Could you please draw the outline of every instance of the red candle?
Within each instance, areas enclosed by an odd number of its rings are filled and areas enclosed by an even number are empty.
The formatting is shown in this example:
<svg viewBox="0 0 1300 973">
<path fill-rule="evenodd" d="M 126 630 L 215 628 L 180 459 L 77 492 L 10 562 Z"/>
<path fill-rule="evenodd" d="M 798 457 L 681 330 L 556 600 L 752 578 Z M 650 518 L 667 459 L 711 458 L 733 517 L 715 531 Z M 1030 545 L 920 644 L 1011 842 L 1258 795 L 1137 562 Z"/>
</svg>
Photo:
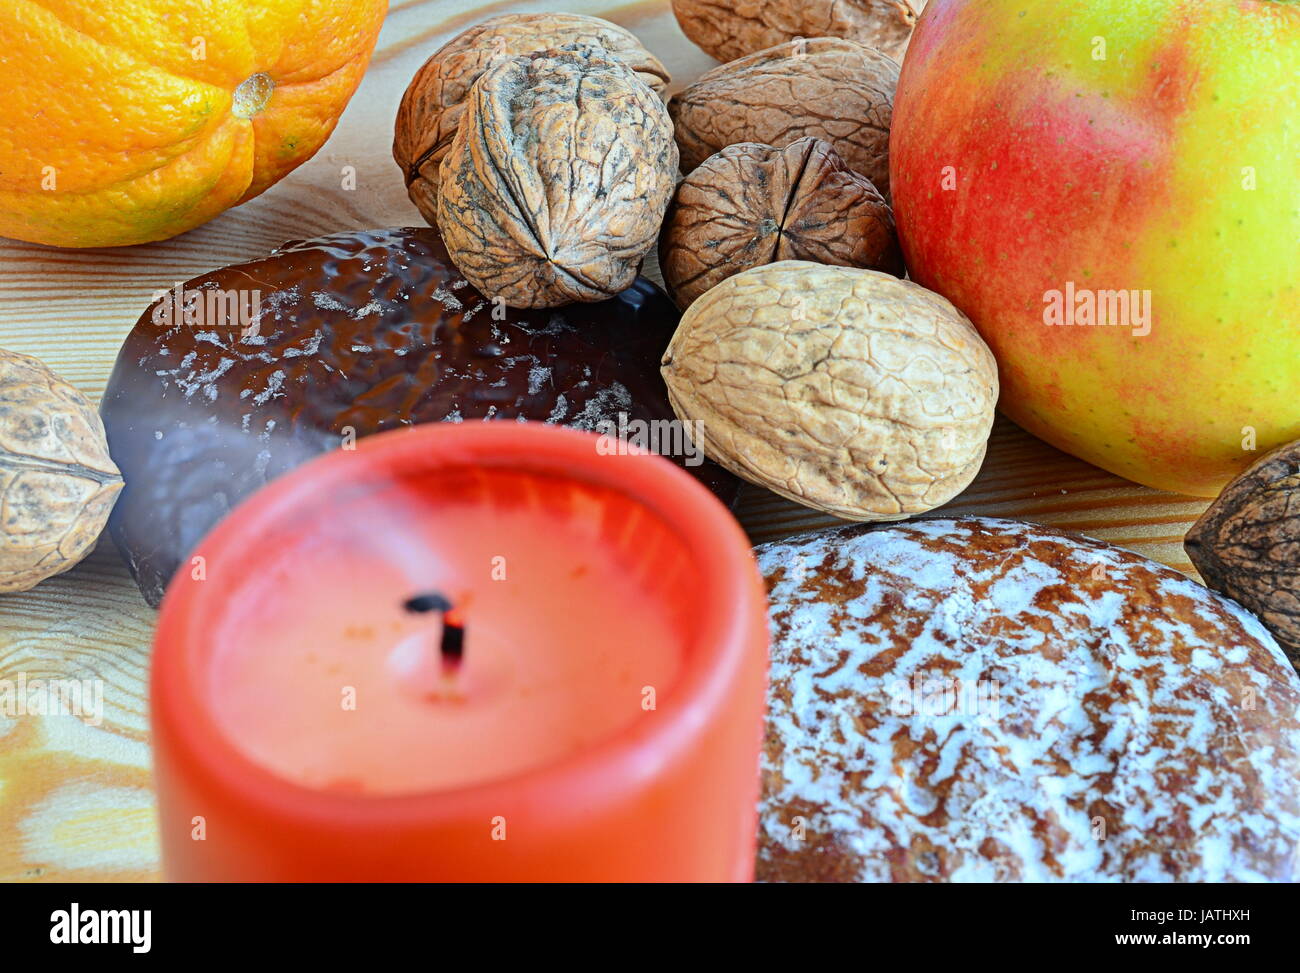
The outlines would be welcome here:
<svg viewBox="0 0 1300 973">
<path fill-rule="evenodd" d="M 664 459 L 647 455 L 602 455 L 595 436 L 531 423 L 437 424 L 377 436 L 309 463 L 257 493 L 200 544 L 196 570 L 179 574 L 162 605 L 153 663 L 152 720 L 166 876 L 175 880 L 746 880 L 752 877 L 758 762 L 766 669 L 766 623 L 761 586 L 743 532 L 707 490 Z"/>
<path fill-rule="evenodd" d="M 636 551 L 612 546 L 601 521 L 576 508 L 573 516 L 548 515 L 530 497 L 537 479 L 530 474 L 469 469 L 441 473 L 432 486 L 440 503 L 430 503 L 428 490 L 399 483 L 350 504 L 316 526 L 309 548 L 271 549 L 216 622 L 206 677 L 219 728 L 250 759 L 308 787 L 373 794 L 409 793 L 478 783 L 537 767 L 583 749 L 645 718 L 642 690 L 668 694 L 679 678 L 684 652 L 672 621 L 671 592 L 647 589 L 636 576 Z M 428 591 L 446 607 L 422 612 L 406 608 Z M 449 632 L 459 632 L 459 652 L 453 657 L 443 644 Z M 296 608 L 310 603 L 306 618 Z"/>
</svg>

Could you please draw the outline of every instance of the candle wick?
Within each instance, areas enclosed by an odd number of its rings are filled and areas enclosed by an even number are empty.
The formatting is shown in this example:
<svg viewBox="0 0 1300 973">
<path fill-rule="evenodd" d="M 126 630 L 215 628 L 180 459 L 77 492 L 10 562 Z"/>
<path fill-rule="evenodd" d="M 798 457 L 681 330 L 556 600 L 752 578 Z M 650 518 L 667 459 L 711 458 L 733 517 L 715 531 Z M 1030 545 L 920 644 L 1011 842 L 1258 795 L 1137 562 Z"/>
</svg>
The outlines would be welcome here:
<svg viewBox="0 0 1300 973">
<path fill-rule="evenodd" d="M 406 611 L 413 613 L 429 613 L 435 611 L 445 613 L 452 611 L 452 604 L 446 597 L 437 592 L 428 592 L 411 597 L 404 602 L 403 606 Z"/>
<path fill-rule="evenodd" d="M 443 674 L 448 677 L 453 675 L 459 670 L 464 654 L 464 627 L 459 613 L 445 596 L 437 592 L 430 592 L 411 597 L 404 602 L 404 608 L 409 612 L 423 614 L 437 611 L 442 614 L 442 632 L 439 644 L 439 650 Z"/>
<path fill-rule="evenodd" d="M 444 612 L 442 635 L 440 641 L 440 653 L 444 675 L 450 675 L 458 671 L 463 658 L 464 648 L 464 627 L 460 623 L 456 612 Z"/>
</svg>

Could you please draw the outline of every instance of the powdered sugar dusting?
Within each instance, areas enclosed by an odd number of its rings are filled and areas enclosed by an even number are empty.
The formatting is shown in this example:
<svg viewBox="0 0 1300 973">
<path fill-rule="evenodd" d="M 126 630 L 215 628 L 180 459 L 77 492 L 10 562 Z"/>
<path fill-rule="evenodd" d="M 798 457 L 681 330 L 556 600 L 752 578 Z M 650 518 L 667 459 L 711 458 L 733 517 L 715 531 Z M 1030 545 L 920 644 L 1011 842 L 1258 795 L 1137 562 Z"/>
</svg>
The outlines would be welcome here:
<svg viewBox="0 0 1300 973">
<path fill-rule="evenodd" d="M 1242 609 L 1175 572 L 1120 549 L 1043 527 L 970 517 L 881 528 L 848 527 L 761 546 L 756 552 L 771 593 L 774 638 L 761 822 L 760 877 L 863 881 L 962 880 L 1283 880 L 1300 876 L 1300 680 L 1266 630 Z"/>
<path fill-rule="evenodd" d="M 567 425 L 581 430 L 594 431 L 603 423 L 616 420 L 619 413 L 631 411 L 634 404 L 630 391 L 620 382 L 611 382 L 594 393 L 586 402 L 578 414 L 566 418 L 552 414 L 547 422 L 556 422 L 563 418 Z"/>
</svg>

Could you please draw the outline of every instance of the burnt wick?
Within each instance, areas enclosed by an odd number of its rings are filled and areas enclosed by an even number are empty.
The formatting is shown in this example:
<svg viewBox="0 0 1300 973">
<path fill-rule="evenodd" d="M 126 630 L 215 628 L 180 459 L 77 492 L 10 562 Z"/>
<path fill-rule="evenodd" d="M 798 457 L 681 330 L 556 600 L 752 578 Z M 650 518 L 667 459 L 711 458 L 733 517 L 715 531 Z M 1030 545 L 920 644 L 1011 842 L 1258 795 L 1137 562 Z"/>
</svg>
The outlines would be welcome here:
<svg viewBox="0 0 1300 973">
<path fill-rule="evenodd" d="M 453 675 L 460 667 L 464 653 L 464 627 L 458 612 L 454 608 L 449 599 L 437 592 L 430 592 L 411 597 L 405 601 L 403 607 L 409 612 L 420 614 L 438 612 L 442 614 L 442 632 L 439 644 L 439 651 L 444 676 Z"/>
<path fill-rule="evenodd" d="M 443 621 L 443 630 L 440 642 L 440 652 L 444 674 L 453 673 L 459 669 L 462 661 L 464 649 L 464 627 L 460 624 L 454 613 L 445 613 Z"/>
<path fill-rule="evenodd" d="M 406 600 L 403 605 L 404 609 L 409 612 L 421 614 L 435 611 L 445 613 L 452 611 L 452 604 L 445 596 L 435 591 L 414 596 Z"/>
</svg>

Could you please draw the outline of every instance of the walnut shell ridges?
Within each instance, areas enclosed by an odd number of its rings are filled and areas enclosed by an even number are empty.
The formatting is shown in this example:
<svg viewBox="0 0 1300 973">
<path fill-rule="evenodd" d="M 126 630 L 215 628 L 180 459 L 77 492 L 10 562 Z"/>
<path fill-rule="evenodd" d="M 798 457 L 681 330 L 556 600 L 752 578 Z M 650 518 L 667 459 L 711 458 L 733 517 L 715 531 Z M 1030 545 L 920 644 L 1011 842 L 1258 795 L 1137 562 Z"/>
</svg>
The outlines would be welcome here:
<svg viewBox="0 0 1300 973">
<path fill-rule="evenodd" d="M 877 49 L 900 60 L 916 24 L 918 12 L 908 0 L 753 0 L 739 4 L 732 0 L 672 0 L 673 12 L 684 34 L 710 55 L 724 62 L 797 38 L 832 36 L 847 38 Z"/>
<path fill-rule="evenodd" d="M 102 423 L 88 399 L 33 357 L 0 350 L 0 592 L 23 591 L 74 566 L 94 548 L 124 481 L 110 457 Z"/>
<path fill-rule="evenodd" d="M 506 58 L 576 44 L 602 48 L 633 70 L 640 79 L 661 95 L 671 77 L 663 65 L 630 31 L 600 18 L 568 13 L 508 14 L 492 18 L 462 32 L 435 52 L 416 73 L 403 96 L 396 118 L 393 157 L 403 172 L 412 201 L 431 225 L 436 225 L 439 166 L 457 130 L 471 86 L 490 67 Z"/>
<path fill-rule="evenodd" d="M 821 37 L 782 44 L 712 69 L 672 98 L 669 104 L 684 172 L 688 173 L 720 149 L 739 142 L 758 142 L 781 148 L 804 136 L 818 137 L 830 143 L 850 169 L 867 177 L 888 201 L 889 197 L 888 139 L 900 66 L 887 56 L 855 42 L 839 38 Z"/>
<path fill-rule="evenodd" d="M 551 307 L 573 302 L 605 300 L 630 286 L 646 253 L 654 246 L 673 187 L 678 158 L 670 120 L 661 100 L 624 65 L 596 48 L 569 47 L 521 56 L 499 63 L 484 74 L 470 93 L 466 113 L 442 165 L 438 223 L 451 256 L 463 274 L 481 292 L 515 307 Z"/>
<path fill-rule="evenodd" d="M 1188 532 L 1184 548 L 1208 586 L 1234 599 L 1259 617 L 1279 641 L 1294 665 L 1300 670 L 1300 440 L 1272 450 L 1231 482 Z"/>
<path fill-rule="evenodd" d="M 969 484 L 980 468 L 992 426 L 998 389 L 996 362 L 971 323 L 945 299 L 914 284 L 874 271 L 783 261 L 733 275 L 703 295 L 686 311 L 661 367 L 674 410 L 681 419 L 701 421 L 705 454 L 731 471 L 799 503 L 851 520 L 894 520 L 929 510 L 952 498 Z"/>
<path fill-rule="evenodd" d="M 737 143 L 710 157 L 681 182 L 672 202 L 659 243 L 659 263 L 666 285 L 679 306 L 684 308 L 724 278 L 756 266 L 789 259 L 878 270 L 901 277 L 905 270 L 890 208 L 868 179 L 848 169 L 828 142 L 805 137 L 782 149 L 755 143 Z"/>
</svg>

